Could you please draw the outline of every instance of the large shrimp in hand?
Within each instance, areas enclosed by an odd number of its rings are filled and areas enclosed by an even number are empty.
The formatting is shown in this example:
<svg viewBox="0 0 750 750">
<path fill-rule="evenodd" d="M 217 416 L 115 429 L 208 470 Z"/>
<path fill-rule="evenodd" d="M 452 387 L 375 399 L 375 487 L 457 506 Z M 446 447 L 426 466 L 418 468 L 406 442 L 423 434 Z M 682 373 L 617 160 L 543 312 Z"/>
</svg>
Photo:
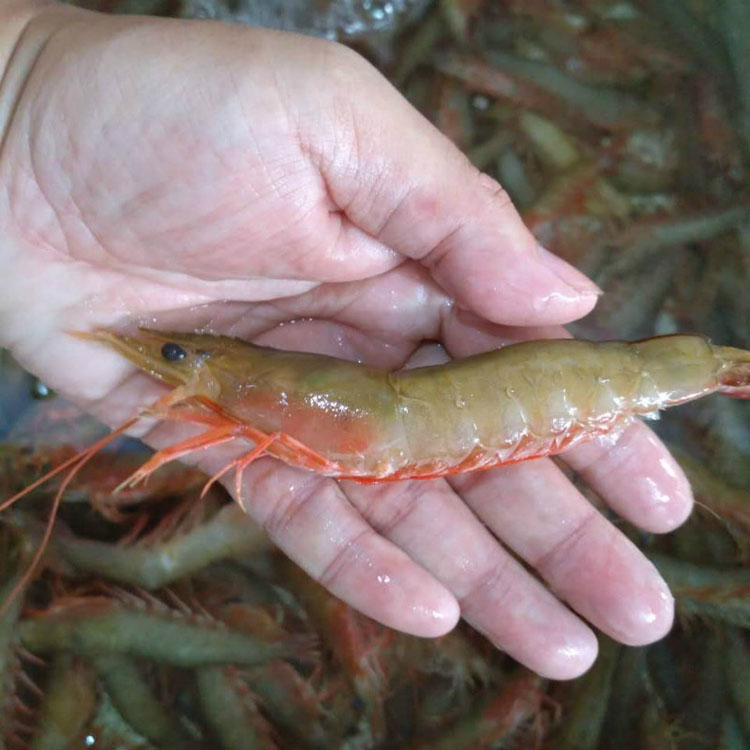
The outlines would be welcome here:
<svg viewBox="0 0 750 750">
<path fill-rule="evenodd" d="M 523 342 L 450 363 L 390 372 L 328 356 L 260 347 L 235 338 L 202 333 L 161 332 L 142 329 L 135 336 L 108 330 L 78 336 L 104 341 L 153 376 L 177 388 L 152 409 L 153 416 L 207 426 L 205 433 L 160 451 L 131 478 L 138 481 L 169 460 L 203 448 L 243 438 L 255 445 L 221 471 L 235 467 L 237 498 L 241 493 L 241 471 L 261 455 L 271 455 L 293 465 L 332 477 L 355 480 L 364 483 L 405 479 L 429 479 L 557 454 L 585 440 L 623 428 L 638 415 L 648 415 L 717 391 L 741 398 L 750 398 L 750 352 L 711 344 L 698 335 L 665 336 L 637 342 L 593 342 L 562 339 Z"/>
</svg>

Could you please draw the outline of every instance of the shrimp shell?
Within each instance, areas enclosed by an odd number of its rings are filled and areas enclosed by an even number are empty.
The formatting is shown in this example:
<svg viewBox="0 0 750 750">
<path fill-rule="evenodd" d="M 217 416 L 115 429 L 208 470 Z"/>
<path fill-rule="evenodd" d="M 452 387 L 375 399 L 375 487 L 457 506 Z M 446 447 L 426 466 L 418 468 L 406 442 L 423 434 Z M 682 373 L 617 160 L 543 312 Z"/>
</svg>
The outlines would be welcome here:
<svg viewBox="0 0 750 750">
<path fill-rule="evenodd" d="M 198 422 L 211 428 L 203 435 L 161 451 L 134 475 L 134 482 L 145 477 L 158 466 L 189 451 L 241 437 L 251 440 L 257 448 L 232 464 L 240 471 L 258 455 L 267 454 L 325 475 L 367 482 L 441 476 L 555 454 L 586 439 L 621 428 L 635 417 L 719 391 L 741 398 L 750 398 L 750 352 L 710 344 L 702 335 L 677 335 L 634 342 L 594 342 L 568 339 L 528 341 L 447 364 L 390 372 L 322 355 L 275 350 L 224 336 L 140 330 L 135 336 L 103 329 L 83 337 L 106 342 L 150 374 L 179 388 L 152 413 L 167 419 Z"/>
</svg>

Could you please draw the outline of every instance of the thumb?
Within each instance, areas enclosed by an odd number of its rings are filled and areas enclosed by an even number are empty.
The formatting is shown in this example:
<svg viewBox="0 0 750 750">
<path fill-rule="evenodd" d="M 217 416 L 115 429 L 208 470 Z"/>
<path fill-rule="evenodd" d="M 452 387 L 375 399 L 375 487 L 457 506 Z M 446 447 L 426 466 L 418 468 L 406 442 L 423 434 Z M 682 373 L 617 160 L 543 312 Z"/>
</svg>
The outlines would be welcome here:
<svg viewBox="0 0 750 750">
<path fill-rule="evenodd" d="M 465 156 L 420 114 L 372 67 L 353 53 L 341 53 L 347 62 L 330 76 L 338 90 L 335 122 L 330 123 L 338 137 L 320 140 L 312 133 L 305 146 L 317 161 L 334 202 L 354 225 L 404 256 L 421 261 L 429 269 L 437 282 L 463 306 L 494 322 L 515 325 L 546 325 L 567 323 L 588 313 L 594 306 L 600 291 L 589 279 L 561 259 L 540 247 L 521 219 L 506 192 L 491 177 L 478 171 Z M 350 93 L 342 116 L 342 90 Z M 366 98 L 355 92 L 367 92 Z"/>
</svg>

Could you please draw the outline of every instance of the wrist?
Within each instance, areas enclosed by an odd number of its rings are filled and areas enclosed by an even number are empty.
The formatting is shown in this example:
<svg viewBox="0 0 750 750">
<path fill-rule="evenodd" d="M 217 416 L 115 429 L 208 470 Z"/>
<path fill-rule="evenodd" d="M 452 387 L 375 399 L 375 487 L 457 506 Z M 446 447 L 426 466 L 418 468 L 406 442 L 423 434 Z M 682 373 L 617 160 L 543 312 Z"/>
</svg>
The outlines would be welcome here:
<svg viewBox="0 0 750 750">
<path fill-rule="evenodd" d="M 48 0 L 0 0 L 0 145 L 1 145 L 14 108 L 27 77 L 39 52 L 57 24 L 56 12 L 52 12 L 47 22 L 40 22 L 39 15 L 46 9 L 56 7 Z"/>
<path fill-rule="evenodd" d="M 4 79 L 12 57 L 25 30 L 39 11 L 50 4 L 45 0 L 0 0 L 0 83 Z"/>
</svg>

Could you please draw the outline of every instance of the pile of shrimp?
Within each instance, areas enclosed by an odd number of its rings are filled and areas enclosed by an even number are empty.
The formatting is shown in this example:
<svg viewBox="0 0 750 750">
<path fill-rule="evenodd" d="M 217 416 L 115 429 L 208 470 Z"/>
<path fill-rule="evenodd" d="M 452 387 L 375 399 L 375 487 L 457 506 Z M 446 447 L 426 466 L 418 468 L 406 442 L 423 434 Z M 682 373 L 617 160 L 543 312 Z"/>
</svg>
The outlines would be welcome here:
<svg viewBox="0 0 750 750">
<path fill-rule="evenodd" d="M 0 500 L 16 495 L 55 465 L 79 467 L 76 477 L 57 474 L 0 515 L 0 687 L 0 739 L 7 747 L 190 748 L 549 748 L 554 749 L 747 747 L 750 742 L 750 643 L 750 403 L 714 397 L 686 404 L 656 425 L 693 483 L 699 509 L 680 530 L 660 539 L 620 525 L 657 565 L 676 595 L 678 622 L 668 639 L 647 648 L 626 648 L 601 637 L 601 656 L 591 671 L 571 684 L 546 682 L 498 652 L 464 624 L 446 637 L 429 642 L 391 631 L 341 603 L 280 555 L 217 483 L 201 494 L 208 477 L 166 464 L 144 486 L 127 481 L 144 459 L 131 442 L 113 442 L 97 455 L 84 450 L 102 436 L 99 427 L 53 395 L 18 414 L 19 393 L 49 394 L 2 357 L 0 369 Z M 573 328 L 580 338 L 624 340 L 693 332 L 744 350 L 750 349 L 750 24 L 746 0 L 439 0 L 418 22 L 390 40 L 361 38 L 353 42 L 479 167 L 503 183 L 541 243 L 591 275 L 606 292 L 593 315 Z M 483 467 L 474 450 L 446 461 L 357 463 L 362 454 L 324 453 L 288 440 L 265 445 L 279 458 L 336 476 L 396 478 Z M 509 459 L 556 452 L 566 441 L 549 431 L 541 442 L 494 447 Z M 191 413 L 220 438 L 236 418 L 203 403 L 194 391 Z M 108 1 L 106 10 L 184 15 L 189 3 Z M 746 363 L 741 361 L 727 382 L 711 381 L 704 391 L 745 387 Z M 190 345 L 150 332 L 152 343 L 177 345 L 189 361 Z M 51 503 L 60 504 L 54 527 L 48 526 Z M 119 341 L 114 333 L 102 332 L 101 341 Z"/>
<path fill-rule="evenodd" d="M 130 474 L 143 458 L 126 445 L 94 455 L 64 493 L 52 536 L 33 578 L 0 614 L 0 733 L 5 747 L 222 749 L 257 748 L 536 748 L 683 747 L 694 739 L 698 745 L 740 747 L 749 729 L 746 684 L 750 655 L 745 632 L 750 626 L 750 492 L 728 484 L 698 460 L 677 450 L 677 457 L 691 478 L 701 510 L 680 531 L 647 545 L 634 529 L 626 529 L 665 575 L 677 597 L 678 625 L 665 641 L 647 648 L 627 648 L 601 636 L 601 655 L 591 671 L 573 683 L 552 683 L 514 663 L 465 624 L 436 641 L 397 633 L 365 617 L 334 597 L 279 552 L 218 483 L 201 497 L 206 478 L 197 471 L 160 469 L 146 486 L 112 496 L 113 483 Z M 0 596 L 4 602 L 25 575 L 46 526 L 51 499 L 59 490 L 60 481 L 39 486 L 0 518 Z M 44 433 L 38 433 L 36 448 L 11 442 L 0 445 L 0 492 L 6 496 L 64 457 L 76 454 L 76 446 L 44 446 Z M 88 418 L 79 414 L 73 421 L 87 432 Z M 60 414 L 55 397 L 43 406 Z"/>
</svg>

